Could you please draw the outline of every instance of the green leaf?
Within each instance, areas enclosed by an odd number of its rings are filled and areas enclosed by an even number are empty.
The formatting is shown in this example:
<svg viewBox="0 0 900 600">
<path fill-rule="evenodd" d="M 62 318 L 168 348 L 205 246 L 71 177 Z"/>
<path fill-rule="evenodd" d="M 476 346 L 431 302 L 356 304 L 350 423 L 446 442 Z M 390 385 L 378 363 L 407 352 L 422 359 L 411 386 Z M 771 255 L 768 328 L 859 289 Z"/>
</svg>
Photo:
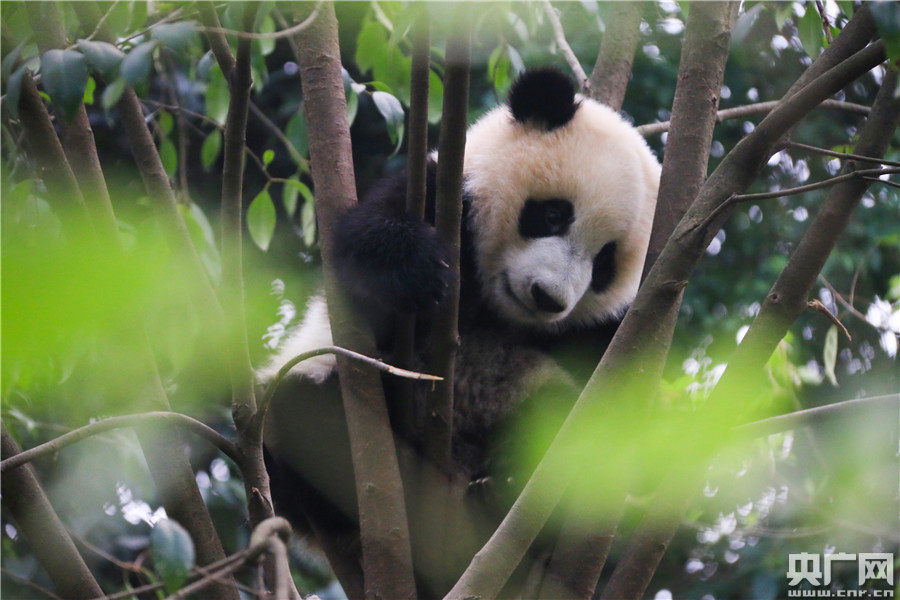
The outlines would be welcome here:
<svg viewBox="0 0 900 600">
<path fill-rule="evenodd" d="M 304 203 L 301 212 L 301 222 L 304 242 L 307 247 L 311 247 L 315 244 L 317 223 L 316 225 L 314 200 L 311 194 L 308 195 L 304 194 Z"/>
<path fill-rule="evenodd" d="M 838 331 L 836 326 L 832 325 L 827 332 L 823 352 L 823 359 L 825 374 L 829 381 L 833 386 L 837 386 L 838 384 L 835 374 L 835 370 L 838 345 Z"/>
<path fill-rule="evenodd" d="M 79 39 L 77 43 L 79 50 L 83 53 L 91 68 L 103 78 L 107 82 L 113 81 L 118 75 L 121 63 L 126 54 L 115 46 L 105 42 L 91 41 Z"/>
<path fill-rule="evenodd" d="M 350 86 L 345 86 L 346 102 L 348 122 L 351 126 L 355 120 L 358 110 L 358 95 L 354 89 Z"/>
<path fill-rule="evenodd" d="M 442 80 L 434 71 L 430 71 L 429 76 L 429 98 L 428 96 L 429 113 L 428 120 L 432 123 L 438 123 L 442 117 L 444 89 Z"/>
<path fill-rule="evenodd" d="M 296 212 L 297 202 L 297 197 L 298 193 L 303 196 L 304 201 L 304 205 L 313 203 L 313 196 L 309 188 L 299 180 L 297 174 L 285 181 L 285 186 L 283 194 L 283 198 L 286 211 L 292 218 Z"/>
<path fill-rule="evenodd" d="M 12 73 L 7 81 L 6 88 L 6 105 L 11 117 L 15 119 L 18 117 L 18 105 L 21 94 L 21 82 L 27 68 L 22 64 L 16 71 Z"/>
<path fill-rule="evenodd" d="M 204 170 L 208 171 L 216 160 L 220 152 L 222 144 L 222 132 L 217 128 L 211 131 L 206 137 L 202 145 L 201 152 L 201 160 Z"/>
<path fill-rule="evenodd" d="M 187 53 L 197 41 L 196 22 L 190 20 L 161 24 L 156 26 L 151 29 L 151 38 L 160 42 L 172 50 L 177 53 Z"/>
<path fill-rule="evenodd" d="M 170 593 L 178 590 L 188 577 L 195 563 L 195 552 L 193 543 L 187 531 L 178 523 L 170 519 L 165 519 L 160 521 L 155 525 L 151 534 L 151 544 L 153 552 L 155 572 L 162 578 L 166 588 Z"/>
<path fill-rule="evenodd" d="M 276 220 L 276 215 L 275 208 L 267 188 L 264 188 L 253 200 L 250 205 L 247 212 L 247 226 L 252 240 L 262 251 L 267 251 L 275 230 Z"/>
<path fill-rule="evenodd" d="M 127 83 L 123 78 L 118 78 L 108 85 L 107 86 L 102 95 L 101 102 L 104 110 L 108 111 L 117 103 L 125 89 Z"/>
<path fill-rule="evenodd" d="M 374 102 L 379 111 L 385 119 L 387 125 L 387 129 L 392 142 L 395 146 L 394 153 L 398 151 L 403 140 L 404 124 L 404 113 L 402 105 L 398 99 L 394 96 L 385 92 L 379 91 L 374 91 L 372 97 Z"/>
<path fill-rule="evenodd" d="M 95 80 L 91 77 L 88 78 L 83 98 L 83 102 L 87 105 L 93 105 L 95 100 L 94 97 L 94 93 L 96 89 L 96 84 Z"/>
<path fill-rule="evenodd" d="M 0 74 L 4 81 L 8 80 L 17 62 L 22 55 L 22 51 L 25 45 L 24 41 L 19 44 L 3 58 L 0 69 Z"/>
<path fill-rule="evenodd" d="M 802 45 L 808 56 L 815 59 L 819 55 L 823 47 L 824 35 L 822 20 L 814 4 L 807 3 L 805 12 L 797 24 L 798 35 L 801 41 Z"/>
<path fill-rule="evenodd" d="M 890 60 L 895 60 L 900 58 L 900 5 L 896 2 L 872 2 L 870 5 L 871 13 L 880 37 L 884 40 L 886 53 Z"/>
<path fill-rule="evenodd" d="M 158 120 L 161 131 L 166 136 L 170 134 L 174 125 L 174 120 L 172 116 L 168 111 L 164 110 L 160 110 L 159 113 Z"/>
<path fill-rule="evenodd" d="M 120 71 L 121 75 L 129 85 L 136 88 L 143 84 L 147 84 L 148 82 L 152 64 L 152 54 L 159 42 L 155 41 L 150 41 L 138 45 L 131 50 L 122 60 L 120 67 Z"/>
<path fill-rule="evenodd" d="M 274 52 L 276 40 L 274 39 L 261 39 L 253 41 L 258 45 L 258 52 L 263 56 L 267 56 Z M 273 18 L 270 16 L 266 16 L 262 21 L 258 29 L 258 33 L 275 33 L 275 24 Z"/>
<path fill-rule="evenodd" d="M 161 141 L 159 150 L 160 158 L 165 171 L 169 178 L 174 178 L 176 173 L 178 160 L 177 151 L 174 144 L 170 138 L 164 137 Z"/>
<path fill-rule="evenodd" d="M 230 96 L 227 83 L 218 65 L 213 65 L 210 70 L 210 79 L 206 89 L 206 115 L 220 124 L 224 124 L 227 115 L 229 100 Z"/>
<path fill-rule="evenodd" d="M 275 158 L 275 150 L 268 149 L 264 151 L 262 159 L 264 166 L 268 166 Z"/>
<path fill-rule="evenodd" d="M 83 102 L 88 76 L 88 71 L 85 58 L 81 53 L 70 50 L 48 50 L 41 58 L 41 64 L 42 80 L 44 88 L 54 103 L 70 118 L 75 111 Z"/>
<path fill-rule="evenodd" d="M 285 135 L 301 156 L 308 156 L 308 132 L 303 113 L 302 104 L 295 114 L 289 121 L 285 129 Z"/>
</svg>

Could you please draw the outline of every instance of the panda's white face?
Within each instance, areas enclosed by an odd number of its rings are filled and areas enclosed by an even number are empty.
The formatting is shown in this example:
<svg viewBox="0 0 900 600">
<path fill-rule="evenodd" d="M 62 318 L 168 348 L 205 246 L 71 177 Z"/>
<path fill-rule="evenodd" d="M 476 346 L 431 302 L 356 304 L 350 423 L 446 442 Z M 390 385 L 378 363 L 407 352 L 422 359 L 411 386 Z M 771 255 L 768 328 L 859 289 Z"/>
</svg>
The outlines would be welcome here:
<svg viewBox="0 0 900 600">
<path fill-rule="evenodd" d="M 579 98 L 580 105 L 569 123 L 548 131 L 515 121 L 506 107 L 495 109 L 470 128 L 467 139 L 465 170 L 466 190 L 470 202 L 469 225 L 474 237 L 477 272 L 486 301 L 506 320 L 539 330 L 558 331 L 618 318 L 633 299 L 637 290 L 652 223 L 660 167 L 641 136 L 615 112 L 592 101 Z"/>
</svg>

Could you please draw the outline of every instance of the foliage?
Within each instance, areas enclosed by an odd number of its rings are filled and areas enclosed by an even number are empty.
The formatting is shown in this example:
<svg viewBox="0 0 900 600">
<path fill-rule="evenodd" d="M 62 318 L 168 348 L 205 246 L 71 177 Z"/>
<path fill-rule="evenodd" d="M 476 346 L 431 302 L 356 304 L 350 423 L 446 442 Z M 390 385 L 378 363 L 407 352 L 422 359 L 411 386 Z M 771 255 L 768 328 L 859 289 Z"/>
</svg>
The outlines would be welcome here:
<svg viewBox="0 0 900 600">
<path fill-rule="evenodd" d="M 222 334 L 208 328 L 209 309 L 190 300 L 199 284 L 170 240 L 130 157 L 117 104 L 131 86 L 142 100 L 165 171 L 178 194 L 178 210 L 210 281 L 220 284 L 222 275 L 217 211 L 229 86 L 203 34 L 195 2 L 101 2 L 116 43 L 100 42 L 68 2 L 58 7 L 70 46 L 43 51 L 24 3 L 8 2 L 3 5 L 2 324 L 3 424 L 28 448 L 96 418 L 138 411 L 146 374 L 136 357 L 142 342 L 126 335 L 129 323 L 143 325 L 174 409 L 193 415 L 229 436 L 233 435 Z M 896 551 L 896 444 L 895 426 L 863 416 L 846 422 L 757 438 L 723 454 L 708 473 L 705 490 L 650 588 L 690 596 L 777 598 L 784 594 L 787 552 Z M 900 256 L 896 218 L 900 197 L 895 186 L 873 185 L 819 279 L 817 298 L 850 329 L 850 341 L 819 313 L 803 314 L 765 367 L 769 394 L 751 408 L 773 413 L 897 391 L 897 337 L 900 332 Z M 302 313 L 297 309 L 317 288 L 319 257 L 302 88 L 288 38 L 253 40 L 253 100 L 262 116 L 252 115 L 247 134 L 244 196 L 247 315 L 251 356 L 258 363 Z M 820 191 L 742 206 L 716 236 L 687 291 L 661 393 L 682 425 L 705 400 L 824 196 Z M 193 544 L 177 524 L 160 516 L 161 503 L 132 433 L 117 432 L 84 442 L 36 464 L 54 505 L 77 537 L 98 548 L 89 563 L 107 590 L 161 579 L 170 591 L 182 585 L 193 562 Z M 429 106 L 431 146 L 441 117 L 445 7 L 403 2 L 338 3 L 347 108 L 359 191 L 399 166 L 407 144 L 405 118 L 410 102 L 411 28 L 421 14 L 430 11 L 434 31 Z M 733 36 L 721 107 L 778 99 L 852 15 L 853 3 L 825 2 L 827 29 L 814 3 L 746 2 Z M 113 256 L 97 243 L 92 228 L 66 228 L 74 198 L 53 198 L 21 141 L 19 101 L 26 75 L 39 75 L 41 94 L 61 128 L 86 103 L 116 215 L 124 253 Z M 474 119 L 494 105 L 525 66 L 550 63 L 566 68 L 541 3 L 467 4 L 475 24 L 470 115 Z M 638 124 L 669 119 L 688 5 L 665 1 L 647 5 L 623 113 Z M 199 485 L 229 554 L 247 545 L 246 498 L 236 466 L 201 440 L 188 447 Z M 751 192 L 784 189 L 836 175 L 840 159 L 788 148 L 775 154 Z M 603 2 L 560 3 L 559 7 L 568 41 L 585 67 L 594 61 L 610 7 Z M 641 429 L 639 464 L 665 463 L 671 448 L 690 444 L 689 435 L 665 421 L 597 423 L 592 430 L 628 438 Z M 793 130 L 793 141 L 851 153 L 860 121 L 856 114 L 816 111 Z M 6 571 L 49 586 L 22 536 L 4 513 L 2 550 Z M 330 575 L 316 554 L 298 543 L 292 547 L 294 576 L 302 593 L 323 589 Z M 871 7 L 891 59 L 900 56 L 900 6 L 886 1 Z M 719 124 L 711 151 L 710 171 L 757 122 L 751 117 Z M 292 6 L 267 1 L 257 7 L 255 32 L 275 32 L 293 21 Z M 844 90 L 838 99 L 870 105 L 883 75 L 877 69 Z M 241 30 L 241 6 L 232 2 L 218 15 L 227 30 Z M 4 576 L 3 592 L 14 597 L 40 597 L 35 591 Z M 622 525 L 627 532 L 648 498 L 637 493 Z M 112 555 L 136 567 L 126 575 L 101 555 Z M 152 551 L 155 574 L 137 566 Z M 647 141 L 663 157 L 665 135 Z M 900 161 L 897 136 L 885 158 Z M 851 586 L 853 574 L 841 573 L 839 582 Z"/>
</svg>

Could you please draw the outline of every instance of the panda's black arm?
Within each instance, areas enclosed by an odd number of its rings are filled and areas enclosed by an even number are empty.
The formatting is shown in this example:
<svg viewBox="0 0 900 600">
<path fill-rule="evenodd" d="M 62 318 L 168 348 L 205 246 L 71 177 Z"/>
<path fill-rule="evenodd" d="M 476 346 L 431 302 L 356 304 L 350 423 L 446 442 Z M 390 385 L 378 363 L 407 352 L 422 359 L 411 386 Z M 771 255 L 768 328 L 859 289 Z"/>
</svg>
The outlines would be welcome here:
<svg viewBox="0 0 900 600">
<path fill-rule="evenodd" d="M 399 174 L 377 184 L 362 202 L 350 209 L 340 218 L 333 240 L 334 255 L 341 282 L 355 299 L 368 303 L 373 303 L 387 310 L 407 313 L 420 311 L 440 301 L 448 287 L 450 275 L 447 246 L 438 236 L 432 225 L 409 215 L 405 210 L 406 192 L 405 176 Z"/>
</svg>

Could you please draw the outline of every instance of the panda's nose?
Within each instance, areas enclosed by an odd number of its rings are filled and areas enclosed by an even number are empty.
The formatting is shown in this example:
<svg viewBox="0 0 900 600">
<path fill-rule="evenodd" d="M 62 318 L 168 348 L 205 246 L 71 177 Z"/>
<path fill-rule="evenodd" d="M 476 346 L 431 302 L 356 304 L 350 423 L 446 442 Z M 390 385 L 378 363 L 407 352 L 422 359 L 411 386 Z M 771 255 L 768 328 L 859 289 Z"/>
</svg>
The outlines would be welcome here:
<svg viewBox="0 0 900 600">
<path fill-rule="evenodd" d="M 533 283 L 531 287 L 531 295 L 535 302 L 537 308 L 542 311 L 553 313 L 559 313 L 565 311 L 565 306 L 551 296 L 537 283 Z"/>
</svg>

